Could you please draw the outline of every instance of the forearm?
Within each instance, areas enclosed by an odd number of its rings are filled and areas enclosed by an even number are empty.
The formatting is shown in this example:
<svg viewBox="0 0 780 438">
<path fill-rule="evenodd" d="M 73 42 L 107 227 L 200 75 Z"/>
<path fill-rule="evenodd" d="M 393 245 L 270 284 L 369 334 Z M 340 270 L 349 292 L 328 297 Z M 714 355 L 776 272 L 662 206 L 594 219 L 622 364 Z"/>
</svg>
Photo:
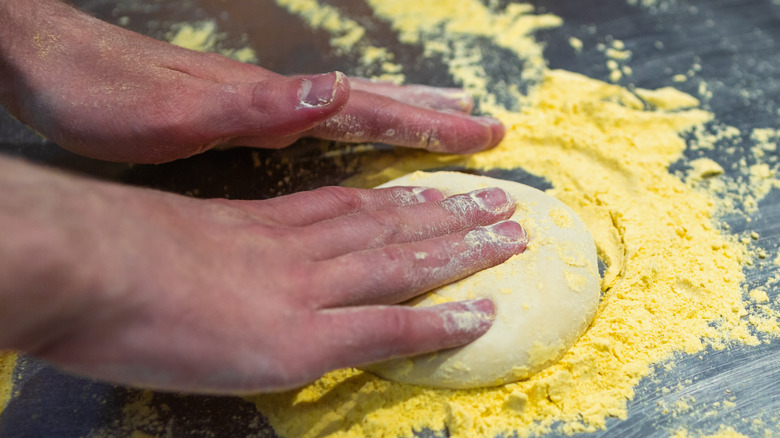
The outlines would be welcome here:
<svg viewBox="0 0 780 438">
<path fill-rule="evenodd" d="M 94 234 L 83 216 L 89 216 L 89 196 L 84 189 L 82 180 L 0 156 L 0 285 L 0 349 L 11 348 L 34 352 L 44 349 L 67 331 L 69 326 L 88 310 L 100 281 L 93 263 L 97 258 Z"/>
</svg>

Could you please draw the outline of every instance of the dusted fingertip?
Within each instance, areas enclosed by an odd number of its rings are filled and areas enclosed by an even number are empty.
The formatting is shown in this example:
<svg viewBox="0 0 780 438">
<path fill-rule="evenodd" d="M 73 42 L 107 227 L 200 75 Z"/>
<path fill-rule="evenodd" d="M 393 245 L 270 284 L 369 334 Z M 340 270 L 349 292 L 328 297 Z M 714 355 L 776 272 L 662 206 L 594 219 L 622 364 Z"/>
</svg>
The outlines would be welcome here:
<svg viewBox="0 0 780 438">
<path fill-rule="evenodd" d="M 495 318 L 495 306 L 491 299 L 487 298 L 479 298 L 466 303 L 472 306 L 476 311 L 487 317 L 487 319 L 491 320 Z"/>
<path fill-rule="evenodd" d="M 488 227 L 486 229 L 500 238 L 514 244 L 520 244 L 518 253 L 524 251 L 528 243 L 529 238 L 527 232 L 523 226 L 517 222 L 512 220 L 508 220 L 499 222 Z"/>
<path fill-rule="evenodd" d="M 506 212 L 514 209 L 514 203 L 511 197 L 507 192 L 500 188 L 494 187 L 481 189 L 468 193 L 469 197 L 483 210 L 498 213 Z"/>
<path fill-rule="evenodd" d="M 495 318 L 495 305 L 490 299 L 486 298 L 459 302 L 457 307 L 446 311 L 442 315 L 444 319 L 444 328 L 450 334 L 470 337 L 474 335 L 479 335 L 483 334 L 490 328 Z"/>
</svg>

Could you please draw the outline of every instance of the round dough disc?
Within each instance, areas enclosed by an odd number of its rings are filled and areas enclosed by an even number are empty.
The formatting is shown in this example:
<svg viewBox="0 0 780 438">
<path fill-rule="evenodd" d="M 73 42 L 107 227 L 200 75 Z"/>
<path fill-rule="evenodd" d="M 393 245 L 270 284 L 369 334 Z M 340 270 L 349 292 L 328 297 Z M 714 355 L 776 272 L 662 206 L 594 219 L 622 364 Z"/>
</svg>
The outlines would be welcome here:
<svg viewBox="0 0 780 438">
<path fill-rule="evenodd" d="M 499 385 L 527 378 L 558 360 L 587 328 L 595 314 L 601 296 L 595 243 L 579 216 L 565 204 L 537 189 L 515 182 L 455 172 L 417 172 L 392 181 L 380 187 L 397 186 L 423 186 L 438 188 L 447 196 L 488 187 L 500 187 L 509 193 L 516 202 L 516 210 L 511 219 L 521 223 L 528 231 L 529 241 L 526 251 L 503 263 L 427 293 L 408 303 L 414 306 L 429 306 L 443 302 L 488 297 L 492 299 L 496 308 L 496 319 L 488 332 L 477 340 L 463 347 L 417 356 L 410 359 L 397 359 L 370 366 L 368 370 L 393 381 L 449 388 L 469 388 Z"/>
</svg>

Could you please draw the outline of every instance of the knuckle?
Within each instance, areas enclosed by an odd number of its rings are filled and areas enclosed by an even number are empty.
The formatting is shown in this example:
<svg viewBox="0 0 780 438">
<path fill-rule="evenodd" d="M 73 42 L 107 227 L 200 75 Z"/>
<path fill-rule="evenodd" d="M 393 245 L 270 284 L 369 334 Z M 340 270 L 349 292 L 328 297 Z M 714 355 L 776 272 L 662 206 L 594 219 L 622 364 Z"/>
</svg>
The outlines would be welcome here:
<svg viewBox="0 0 780 438">
<path fill-rule="evenodd" d="M 209 199 L 201 204 L 202 212 L 203 217 L 209 219 L 216 224 L 230 225 L 253 224 L 257 223 L 257 218 L 247 211 L 241 208 L 237 208 L 233 201 L 223 198 Z"/>
<path fill-rule="evenodd" d="M 395 143 L 401 140 L 402 135 L 398 135 L 398 130 L 393 128 L 397 126 L 405 126 L 402 109 L 396 101 L 390 98 L 383 97 L 375 100 L 368 112 L 366 120 L 375 120 L 379 123 L 366 123 L 361 129 L 366 139 L 388 141 Z"/>
<path fill-rule="evenodd" d="M 401 245 L 390 245 L 382 248 L 382 256 L 381 269 L 384 271 L 382 277 L 386 283 L 385 287 L 389 287 L 393 289 L 400 290 L 419 289 L 420 285 L 425 279 L 425 270 L 417 270 L 418 261 L 414 252 Z"/>
<path fill-rule="evenodd" d="M 373 233 L 377 236 L 375 242 L 382 244 L 395 243 L 403 240 L 402 236 L 406 234 L 405 231 L 406 227 L 402 223 L 401 219 L 398 212 L 391 210 L 381 210 L 379 211 L 368 211 L 363 215 L 367 225 L 367 231 Z M 393 247 L 387 247 L 386 251 L 396 251 L 402 249 Z"/>
<path fill-rule="evenodd" d="M 480 213 L 484 213 L 475 200 L 468 194 L 459 194 L 446 199 L 441 203 L 441 207 L 444 211 L 444 214 L 453 220 L 460 224 L 475 224 L 477 223 L 476 219 Z"/>
<path fill-rule="evenodd" d="M 415 190 L 403 187 L 392 187 L 387 190 L 387 195 L 394 205 L 403 207 L 420 204 L 422 197 Z"/>
<path fill-rule="evenodd" d="M 313 192 L 325 199 L 325 202 L 334 206 L 340 211 L 345 211 L 349 213 L 354 213 L 359 211 L 364 208 L 365 202 L 365 197 L 361 191 L 342 187 L 332 186 L 317 189 Z"/>
</svg>

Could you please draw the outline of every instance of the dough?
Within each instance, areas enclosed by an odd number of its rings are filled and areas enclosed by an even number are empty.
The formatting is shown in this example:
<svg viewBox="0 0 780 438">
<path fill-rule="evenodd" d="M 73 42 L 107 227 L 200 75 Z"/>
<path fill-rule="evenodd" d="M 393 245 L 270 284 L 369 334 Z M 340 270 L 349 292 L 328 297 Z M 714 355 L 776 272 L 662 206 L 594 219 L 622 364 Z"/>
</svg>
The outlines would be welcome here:
<svg viewBox="0 0 780 438">
<path fill-rule="evenodd" d="M 490 330 L 480 338 L 466 346 L 405 359 L 393 360 L 370 366 L 368 370 L 388 380 L 448 388 L 468 388 L 499 385 L 527 378 L 555 362 L 564 354 L 585 330 L 594 316 L 599 302 L 600 288 L 595 244 L 589 232 L 575 212 L 558 200 L 534 188 L 515 182 L 454 172 L 417 172 L 392 181 L 382 186 L 426 186 L 441 189 L 447 196 L 487 187 L 499 187 L 507 191 L 518 204 L 512 219 L 522 224 L 529 234 L 529 243 L 524 253 L 515 256 L 504 263 L 430 292 L 411 301 L 410 305 L 427 306 L 448 301 L 490 297 L 496 306 L 496 319 Z"/>
</svg>

